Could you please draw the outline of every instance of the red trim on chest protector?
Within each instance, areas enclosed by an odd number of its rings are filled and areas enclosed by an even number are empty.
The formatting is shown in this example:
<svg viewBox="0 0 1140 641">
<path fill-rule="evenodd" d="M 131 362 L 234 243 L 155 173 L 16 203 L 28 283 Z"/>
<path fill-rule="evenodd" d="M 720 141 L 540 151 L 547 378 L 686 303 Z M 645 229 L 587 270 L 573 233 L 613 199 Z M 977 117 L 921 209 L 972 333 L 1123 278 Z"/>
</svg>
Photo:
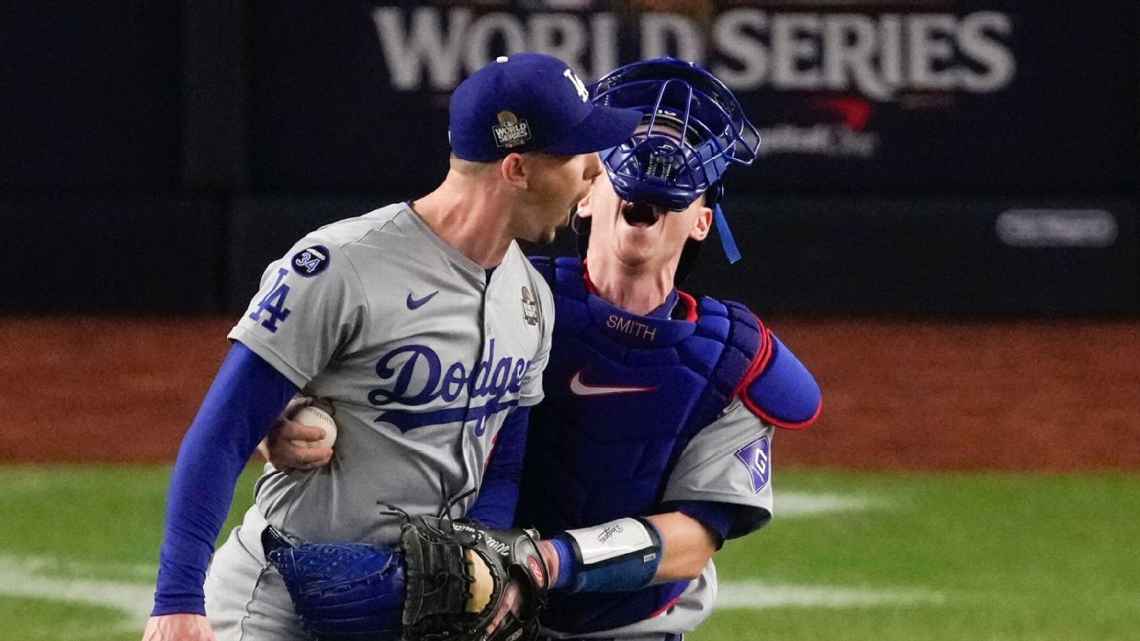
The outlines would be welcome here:
<svg viewBox="0 0 1140 641">
<path fill-rule="evenodd" d="M 740 397 L 743 404 L 751 411 L 765 421 L 782 428 L 792 430 L 803 430 L 811 426 L 818 418 L 822 410 L 822 400 L 819 404 L 813 416 L 801 422 L 791 422 L 773 417 L 751 399 L 747 392 L 747 388 L 763 373 L 771 358 L 774 341 L 761 320 L 757 318 L 763 344 L 743 378 L 734 391 L 734 395 Z"/>
<path fill-rule="evenodd" d="M 676 289 L 679 299 L 679 304 L 684 304 L 686 307 L 686 311 L 685 320 L 689 322 L 697 322 L 698 318 L 698 306 L 694 297 L 686 292 L 679 289 Z"/>
<path fill-rule="evenodd" d="M 671 608 L 681 599 L 682 595 L 678 595 L 667 602 L 658 609 L 650 614 L 646 619 L 652 619 L 667 612 Z"/>
</svg>

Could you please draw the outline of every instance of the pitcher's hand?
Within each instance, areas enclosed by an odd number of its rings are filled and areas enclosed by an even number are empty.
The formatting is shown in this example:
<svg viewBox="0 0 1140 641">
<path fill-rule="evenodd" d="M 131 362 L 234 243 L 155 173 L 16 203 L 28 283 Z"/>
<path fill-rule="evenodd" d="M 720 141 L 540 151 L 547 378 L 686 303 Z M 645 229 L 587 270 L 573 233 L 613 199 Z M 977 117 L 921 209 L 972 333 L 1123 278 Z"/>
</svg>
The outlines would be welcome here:
<svg viewBox="0 0 1140 641">
<path fill-rule="evenodd" d="M 216 641 L 216 638 L 205 616 L 186 613 L 174 614 L 150 617 L 147 623 L 142 641 Z"/>
</svg>

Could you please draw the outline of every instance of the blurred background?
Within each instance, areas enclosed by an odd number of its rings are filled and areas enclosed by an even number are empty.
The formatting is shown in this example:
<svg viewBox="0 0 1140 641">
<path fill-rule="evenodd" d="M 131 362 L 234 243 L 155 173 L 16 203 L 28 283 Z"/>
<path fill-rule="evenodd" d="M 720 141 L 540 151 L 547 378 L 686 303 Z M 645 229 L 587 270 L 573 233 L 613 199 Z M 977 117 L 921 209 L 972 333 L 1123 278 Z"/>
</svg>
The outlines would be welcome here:
<svg viewBox="0 0 1140 641">
<path fill-rule="evenodd" d="M 164 2 L 8 3 L 0 29 L 0 216 L 7 234 L 2 263 L 7 278 L 0 302 L 0 472 L 15 521 L 0 528 L 0 582 L 25 588 L 0 588 L 0 612 L 42 612 L 16 639 L 127 638 L 113 604 L 60 602 L 79 581 L 135 580 L 122 602 L 145 602 L 158 544 L 166 469 L 226 348 L 224 333 L 248 304 L 264 266 L 315 226 L 426 193 L 447 170 L 447 98 L 457 82 L 498 55 L 534 49 L 558 55 L 589 80 L 633 60 L 668 54 L 704 64 L 734 90 L 764 138 L 757 163 L 730 173 L 727 214 L 745 259 L 728 266 L 713 238 L 685 289 L 746 302 L 796 351 L 824 385 L 824 418 L 809 433 L 782 435 L 776 459 L 802 489 L 870 487 L 903 493 L 914 506 L 942 491 L 883 486 L 912 475 L 939 483 L 981 483 L 984 497 L 962 505 L 990 504 L 989 523 L 1011 512 L 1054 532 L 1049 499 L 1035 503 L 1003 480 L 1042 477 L 1070 511 L 1088 497 L 1120 496 L 1075 517 L 1062 549 L 1082 537 L 1085 554 L 1056 576 L 1017 571 L 977 580 L 1017 590 L 1069 582 L 1097 567 L 1122 578 L 1052 619 L 1028 605 L 979 616 L 901 568 L 887 583 L 919 582 L 943 600 L 923 601 L 933 622 L 954 614 L 982 622 L 980 630 L 898 628 L 902 638 L 1126 639 L 1140 626 L 1140 593 L 1127 585 L 1121 552 L 1140 533 L 1130 520 L 1140 488 L 1140 234 L 1136 218 L 1140 167 L 1140 4 L 931 0 L 722 2 L 548 0 L 433 2 L 168 0 Z M 86 547 L 45 536 L 40 528 L 59 516 L 43 506 L 89 504 L 105 483 L 146 486 L 145 496 L 121 495 L 109 510 L 138 519 L 138 548 L 92 528 L 109 520 L 77 513 L 68 527 L 90 533 Z M 864 628 L 840 614 L 812 615 L 827 631 L 800 630 L 797 613 L 777 608 L 763 613 L 783 639 L 888 639 L 909 610 L 893 609 Z M 849 519 L 763 534 L 791 557 L 804 553 L 778 532 L 851 532 Z M 991 527 L 979 525 L 966 550 L 944 550 L 908 563 L 951 570 Z M 701 639 L 757 638 L 743 615 L 721 620 Z M 843 567 L 833 539 L 819 536 L 820 567 Z M 107 620 L 109 628 L 61 627 L 60 607 L 83 621 Z M 35 592 L 45 566 L 73 578 Z M 876 544 L 897 550 L 899 532 L 874 530 Z M 927 523 L 934 537 L 951 517 L 937 512 Z M 95 463 L 110 465 L 111 481 L 93 480 Z M 569 231 L 555 247 L 535 251 L 572 253 Z M 879 578 L 852 572 L 848 584 L 878 584 Z M 122 608 L 130 626 L 149 605 Z M 1069 486 L 1067 479 L 1094 479 L 1095 491 Z M 93 571 L 88 555 L 120 564 Z M 1110 524 L 1101 538 L 1088 529 L 1095 522 Z M 1032 621 L 1069 621 L 1054 629 Z"/>
</svg>

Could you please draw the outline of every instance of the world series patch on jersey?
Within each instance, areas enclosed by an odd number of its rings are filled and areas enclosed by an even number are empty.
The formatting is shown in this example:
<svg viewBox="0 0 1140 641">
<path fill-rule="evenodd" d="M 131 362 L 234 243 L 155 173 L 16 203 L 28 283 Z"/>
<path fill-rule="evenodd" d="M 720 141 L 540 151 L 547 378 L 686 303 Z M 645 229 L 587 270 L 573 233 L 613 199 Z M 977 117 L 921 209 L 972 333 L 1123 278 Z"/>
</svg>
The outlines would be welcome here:
<svg viewBox="0 0 1140 641">
<path fill-rule="evenodd" d="M 326 226 L 304 238 L 265 270 L 259 293 L 228 337 L 245 344 L 309 395 L 329 399 L 335 407 L 340 431 L 333 464 L 303 478 L 269 468 L 258 484 L 257 507 L 271 524 L 308 541 L 350 541 L 395 542 L 400 531 L 394 518 L 378 516 L 378 499 L 413 513 L 435 513 L 443 502 L 479 484 L 497 432 L 512 409 L 536 404 L 543 398 L 542 375 L 551 345 L 553 303 L 549 288 L 514 243 L 489 279 L 486 270 L 440 239 L 406 204 L 397 204 Z M 472 498 L 455 508 L 464 511 Z"/>
</svg>

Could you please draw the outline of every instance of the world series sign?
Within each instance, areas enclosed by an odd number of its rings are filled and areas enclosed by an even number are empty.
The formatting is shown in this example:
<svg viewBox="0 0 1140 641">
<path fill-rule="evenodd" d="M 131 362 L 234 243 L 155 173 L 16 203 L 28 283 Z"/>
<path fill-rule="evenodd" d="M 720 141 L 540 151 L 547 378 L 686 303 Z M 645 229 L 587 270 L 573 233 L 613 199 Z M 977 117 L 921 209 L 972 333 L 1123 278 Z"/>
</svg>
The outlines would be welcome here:
<svg viewBox="0 0 1140 641">
<path fill-rule="evenodd" d="M 706 2 L 549 0 L 545 2 L 354 3 L 318 8 L 300 0 L 287 0 L 270 8 L 254 6 L 255 176 L 264 188 L 408 189 L 429 187 L 446 169 L 447 95 L 462 79 L 498 56 L 531 49 L 560 56 L 587 82 L 624 63 L 666 54 L 705 65 L 736 93 L 762 134 L 761 161 L 738 174 L 737 189 L 916 190 L 1055 188 L 1059 181 L 1082 188 L 1110 188 L 1128 180 L 1133 168 L 1136 88 L 1121 78 L 1132 78 L 1135 43 L 1124 8 L 1119 16 L 999 2 L 924 1 L 856 4 L 825 2 Z M 521 138 L 524 129 L 510 121 L 502 123 L 502 145 Z M 395 148 L 404 160 L 390 163 Z"/>
</svg>

